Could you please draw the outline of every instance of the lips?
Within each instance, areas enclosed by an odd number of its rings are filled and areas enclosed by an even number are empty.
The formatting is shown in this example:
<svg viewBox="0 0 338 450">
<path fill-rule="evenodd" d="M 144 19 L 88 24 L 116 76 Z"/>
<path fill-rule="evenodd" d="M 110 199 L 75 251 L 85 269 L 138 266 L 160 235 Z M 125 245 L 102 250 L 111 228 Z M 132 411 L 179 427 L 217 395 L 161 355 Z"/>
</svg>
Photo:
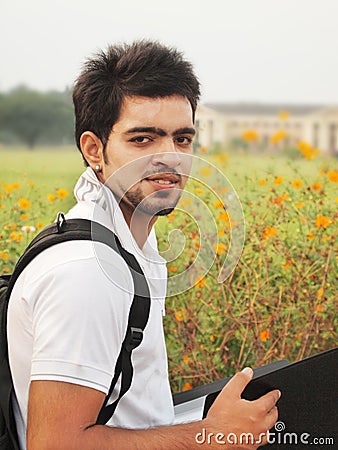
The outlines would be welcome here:
<svg viewBox="0 0 338 450">
<path fill-rule="evenodd" d="M 157 188 L 161 189 L 165 189 L 172 188 L 176 186 L 176 184 L 180 182 L 180 176 L 175 174 L 169 173 L 158 173 L 160 174 L 155 174 L 145 178 L 145 180 L 151 182 L 151 184 Z"/>
</svg>

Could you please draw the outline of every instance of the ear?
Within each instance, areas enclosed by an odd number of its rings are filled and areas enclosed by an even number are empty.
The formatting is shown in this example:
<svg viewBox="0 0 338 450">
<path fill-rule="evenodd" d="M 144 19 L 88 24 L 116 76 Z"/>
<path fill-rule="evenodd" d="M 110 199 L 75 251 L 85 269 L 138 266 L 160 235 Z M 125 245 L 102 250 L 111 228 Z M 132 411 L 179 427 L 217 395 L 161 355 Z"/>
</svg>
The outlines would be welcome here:
<svg viewBox="0 0 338 450">
<path fill-rule="evenodd" d="M 93 132 L 89 131 L 85 131 L 80 138 L 80 145 L 83 156 L 91 167 L 95 167 L 95 165 L 100 164 L 102 168 L 104 160 L 103 159 L 103 145 L 101 141 Z"/>
</svg>

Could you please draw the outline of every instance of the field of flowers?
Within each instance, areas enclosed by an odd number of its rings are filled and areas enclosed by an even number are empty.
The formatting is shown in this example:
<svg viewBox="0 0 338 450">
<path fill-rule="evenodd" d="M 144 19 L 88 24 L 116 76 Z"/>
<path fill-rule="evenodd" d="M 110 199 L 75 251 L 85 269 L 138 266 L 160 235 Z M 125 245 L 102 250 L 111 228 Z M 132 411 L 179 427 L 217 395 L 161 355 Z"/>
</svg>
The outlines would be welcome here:
<svg viewBox="0 0 338 450">
<path fill-rule="evenodd" d="M 338 160 L 317 156 L 290 160 L 281 156 L 253 156 L 247 153 L 209 155 L 207 151 L 202 156 L 222 170 L 236 189 L 243 208 L 246 226 L 246 238 L 242 255 L 234 272 L 222 284 L 216 281 L 229 246 L 229 229 L 232 224 L 223 204 L 205 188 L 189 183 L 188 189 L 196 194 L 207 206 L 215 219 L 219 241 L 214 249 L 215 261 L 208 273 L 195 279 L 192 288 L 167 299 L 164 323 L 167 339 L 171 383 L 174 391 L 184 390 L 231 374 L 247 365 L 255 367 L 280 359 L 295 360 L 335 346 L 337 342 L 335 313 L 337 302 L 337 246 Z M 74 149 L 30 152 L 0 149 L 1 164 L 0 175 L 0 273 L 10 273 L 17 259 L 27 244 L 42 227 L 52 222 L 58 211 L 67 211 L 74 203 L 72 192 L 74 183 L 83 168 L 80 156 Z M 168 216 L 160 218 L 157 224 L 160 251 L 168 247 L 167 237 L 171 231 L 180 229 L 186 238 L 183 253 L 168 264 L 169 277 L 185 271 L 192 264 L 201 245 L 198 224 L 181 209 Z M 207 184 L 208 170 L 203 173 Z"/>
</svg>

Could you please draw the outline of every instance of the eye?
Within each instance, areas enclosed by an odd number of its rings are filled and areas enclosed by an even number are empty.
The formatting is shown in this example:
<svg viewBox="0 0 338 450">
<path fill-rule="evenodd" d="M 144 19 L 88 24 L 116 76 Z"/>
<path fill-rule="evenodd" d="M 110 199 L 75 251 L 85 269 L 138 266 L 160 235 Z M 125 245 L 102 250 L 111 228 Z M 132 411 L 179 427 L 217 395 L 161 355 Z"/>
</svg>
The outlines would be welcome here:
<svg viewBox="0 0 338 450">
<path fill-rule="evenodd" d="M 187 145 L 187 146 L 191 144 L 193 140 L 191 137 L 184 136 L 180 136 L 176 138 L 176 142 L 178 142 L 178 144 L 183 145 Z"/>
<path fill-rule="evenodd" d="M 137 136 L 131 139 L 130 138 L 130 142 L 134 142 L 138 144 L 145 144 L 152 141 L 152 139 L 150 137 L 146 136 Z"/>
</svg>

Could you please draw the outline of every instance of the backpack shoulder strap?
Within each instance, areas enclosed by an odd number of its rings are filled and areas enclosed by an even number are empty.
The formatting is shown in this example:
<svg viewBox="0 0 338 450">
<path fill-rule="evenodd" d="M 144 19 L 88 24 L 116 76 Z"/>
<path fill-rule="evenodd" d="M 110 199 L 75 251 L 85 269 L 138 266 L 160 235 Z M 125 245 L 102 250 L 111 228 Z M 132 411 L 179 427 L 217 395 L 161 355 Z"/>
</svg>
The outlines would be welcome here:
<svg viewBox="0 0 338 450">
<path fill-rule="evenodd" d="M 6 297 L 8 307 L 9 298 L 15 282 L 26 266 L 42 251 L 56 244 L 73 240 L 90 240 L 103 243 L 109 246 L 122 256 L 130 269 L 134 284 L 134 296 L 129 313 L 127 331 L 116 363 L 114 376 L 103 406 L 98 417 L 97 423 L 104 424 L 112 417 L 119 401 L 128 390 L 131 384 L 133 375 L 133 368 L 131 359 L 132 351 L 142 342 L 144 329 L 148 321 L 150 308 L 150 293 L 147 281 L 139 264 L 134 255 L 125 250 L 114 233 L 103 225 L 86 219 L 72 219 L 66 220 L 63 214 L 59 213 L 56 223 L 47 227 L 33 239 L 19 260 L 10 279 Z M 120 392 L 116 401 L 108 406 L 109 399 L 120 376 L 122 376 Z M 8 323 L 5 319 L 5 328 Z"/>
</svg>

